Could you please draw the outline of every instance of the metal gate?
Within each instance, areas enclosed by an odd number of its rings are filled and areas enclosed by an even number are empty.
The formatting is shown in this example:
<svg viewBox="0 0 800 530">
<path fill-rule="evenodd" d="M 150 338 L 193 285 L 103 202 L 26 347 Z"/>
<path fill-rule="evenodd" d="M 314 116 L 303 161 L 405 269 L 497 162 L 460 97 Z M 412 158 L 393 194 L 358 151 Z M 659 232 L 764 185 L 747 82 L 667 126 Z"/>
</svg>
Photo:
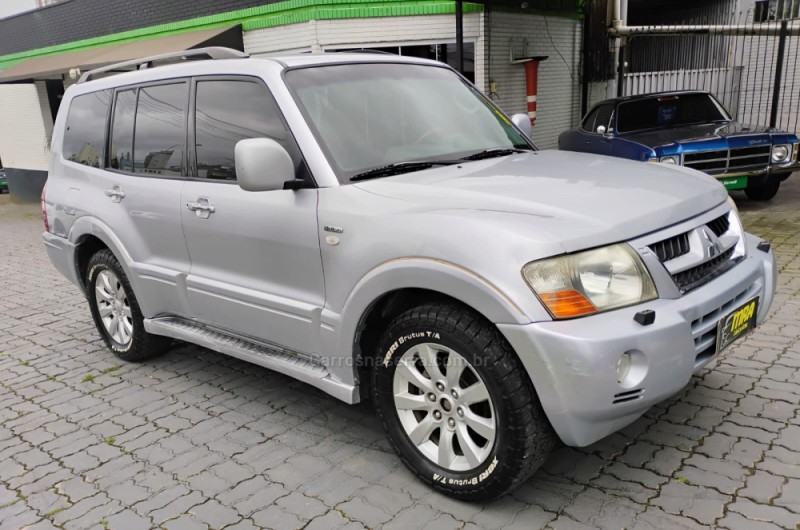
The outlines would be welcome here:
<svg viewBox="0 0 800 530">
<path fill-rule="evenodd" d="M 763 22 L 728 20 L 726 24 L 714 25 L 632 27 L 620 28 L 627 39 L 621 55 L 624 59 L 624 80 L 621 89 L 624 95 L 630 95 L 667 90 L 699 89 L 713 93 L 739 121 L 750 125 L 773 127 L 800 133 L 800 19 L 768 20 Z"/>
</svg>

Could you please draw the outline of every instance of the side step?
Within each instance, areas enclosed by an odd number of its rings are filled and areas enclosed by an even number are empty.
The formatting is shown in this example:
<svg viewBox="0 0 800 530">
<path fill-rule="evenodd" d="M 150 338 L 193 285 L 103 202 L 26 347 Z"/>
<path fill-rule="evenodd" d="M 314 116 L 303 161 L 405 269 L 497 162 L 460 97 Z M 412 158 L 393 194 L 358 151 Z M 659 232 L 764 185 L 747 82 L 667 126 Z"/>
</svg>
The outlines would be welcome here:
<svg viewBox="0 0 800 530">
<path fill-rule="evenodd" d="M 355 386 L 345 384 L 334 380 L 326 367 L 316 360 L 270 345 L 239 336 L 192 321 L 174 317 L 162 317 L 144 320 L 145 331 L 153 334 L 166 336 L 192 343 L 284 374 L 314 386 L 337 398 L 350 404 L 358 402 L 358 393 Z"/>
</svg>

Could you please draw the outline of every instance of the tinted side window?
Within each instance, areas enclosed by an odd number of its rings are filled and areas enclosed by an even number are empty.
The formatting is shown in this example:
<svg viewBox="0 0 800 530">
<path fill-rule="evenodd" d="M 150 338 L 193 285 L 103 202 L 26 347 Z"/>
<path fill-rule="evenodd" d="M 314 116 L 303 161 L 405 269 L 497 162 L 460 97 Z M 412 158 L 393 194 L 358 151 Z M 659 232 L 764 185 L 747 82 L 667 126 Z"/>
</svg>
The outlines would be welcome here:
<svg viewBox="0 0 800 530">
<path fill-rule="evenodd" d="M 598 113 L 599 109 L 595 109 L 590 112 L 588 116 L 584 120 L 582 126 L 583 130 L 590 132 L 594 132 L 595 130 L 594 125 L 595 119 Z"/>
<path fill-rule="evenodd" d="M 235 180 L 234 148 L 237 142 L 243 139 L 266 137 L 278 141 L 293 155 L 293 146 L 288 145 L 288 134 L 273 100 L 266 88 L 259 84 L 246 81 L 211 80 L 197 82 L 196 93 L 195 135 L 198 177 L 227 180 Z"/>
<path fill-rule="evenodd" d="M 612 116 L 614 107 L 611 105 L 606 105 L 599 108 L 595 121 L 594 126 L 594 132 L 596 132 L 597 128 L 602 125 L 608 130 L 610 121 Z"/>
<path fill-rule="evenodd" d="M 116 92 L 116 94 L 112 126 L 109 164 L 110 168 L 133 171 L 133 131 L 136 102 L 136 89 Z"/>
<path fill-rule="evenodd" d="M 185 175 L 184 159 L 185 137 L 185 112 L 188 101 L 188 83 L 177 83 L 140 88 L 137 107 L 134 146 L 134 172 L 139 173 L 173 176 Z"/>
<path fill-rule="evenodd" d="M 69 109 L 63 143 L 62 154 L 65 159 L 82 164 L 98 168 L 103 165 L 103 159 L 107 113 L 111 99 L 112 91 L 106 90 L 79 96 L 73 99 Z"/>
</svg>

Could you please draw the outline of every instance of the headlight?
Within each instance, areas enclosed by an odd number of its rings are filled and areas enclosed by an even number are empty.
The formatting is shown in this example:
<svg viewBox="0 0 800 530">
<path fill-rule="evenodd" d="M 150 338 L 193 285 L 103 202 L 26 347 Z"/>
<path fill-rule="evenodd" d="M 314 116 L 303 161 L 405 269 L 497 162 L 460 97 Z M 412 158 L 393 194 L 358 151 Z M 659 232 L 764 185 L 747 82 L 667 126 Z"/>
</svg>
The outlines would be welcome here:
<svg viewBox="0 0 800 530">
<path fill-rule="evenodd" d="M 679 157 L 677 156 L 666 156 L 661 158 L 660 157 L 659 162 L 667 164 L 678 165 L 679 163 Z"/>
<path fill-rule="evenodd" d="M 789 158 L 790 149 L 788 145 L 775 145 L 772 149 L 772 162 L 779 163 L 787 160 L 788 156 Z"/>
<path fill-rule="evenodd" d="M 571 318 L 641 303 L 657 298 L 658 294 L 649 273 L 638 256 L 628 244 L 617 244 L 588 251 L 528 263 L 522 270 L 523 277 L 554 318 L 558 319 Z"/>
</svg>

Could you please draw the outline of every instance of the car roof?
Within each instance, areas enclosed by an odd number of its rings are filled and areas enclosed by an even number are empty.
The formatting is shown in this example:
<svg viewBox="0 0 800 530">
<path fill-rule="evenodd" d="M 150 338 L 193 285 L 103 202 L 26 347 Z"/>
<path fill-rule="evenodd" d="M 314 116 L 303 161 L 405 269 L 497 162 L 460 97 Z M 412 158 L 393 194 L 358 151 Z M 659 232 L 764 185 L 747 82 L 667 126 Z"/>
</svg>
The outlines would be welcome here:
<svg viewBox="0 0 800 530">
<path fill-rule="evenodd" d="M 658 97 L 681 96 L 679 95 L 699 94 L 710 95 L 709 91 L 695 90 L 682 90 L 680 91 L 666 91 L 635 95 L 613 98 L 602 101 L 597 104 L 618 103 L 643 100 Z"/>
<path fill-rule="evenodd" d="M 447 64 L 435 60 L 400 56 L 389 53 L 370 51 L 352 51 L 328 53 L 321 52 L 267 56 L 215 59 L 198 59 L 159 65 L 147 68 L 115 73 L 71 85 L 67 93 L 71 97 L 86 93 L 140 83 L 156 82 L 173 78 L 200 75 L 229 75 L 248 74 L 253 75 L 255 71 L 262 71 L 259 65 L 269 65 L 272 70 L 282 70 L 298 67 L 308 67 L 341 64 L 389 63 L 402 64 L 416 64 L 450 68 Z"/>
</svg>

